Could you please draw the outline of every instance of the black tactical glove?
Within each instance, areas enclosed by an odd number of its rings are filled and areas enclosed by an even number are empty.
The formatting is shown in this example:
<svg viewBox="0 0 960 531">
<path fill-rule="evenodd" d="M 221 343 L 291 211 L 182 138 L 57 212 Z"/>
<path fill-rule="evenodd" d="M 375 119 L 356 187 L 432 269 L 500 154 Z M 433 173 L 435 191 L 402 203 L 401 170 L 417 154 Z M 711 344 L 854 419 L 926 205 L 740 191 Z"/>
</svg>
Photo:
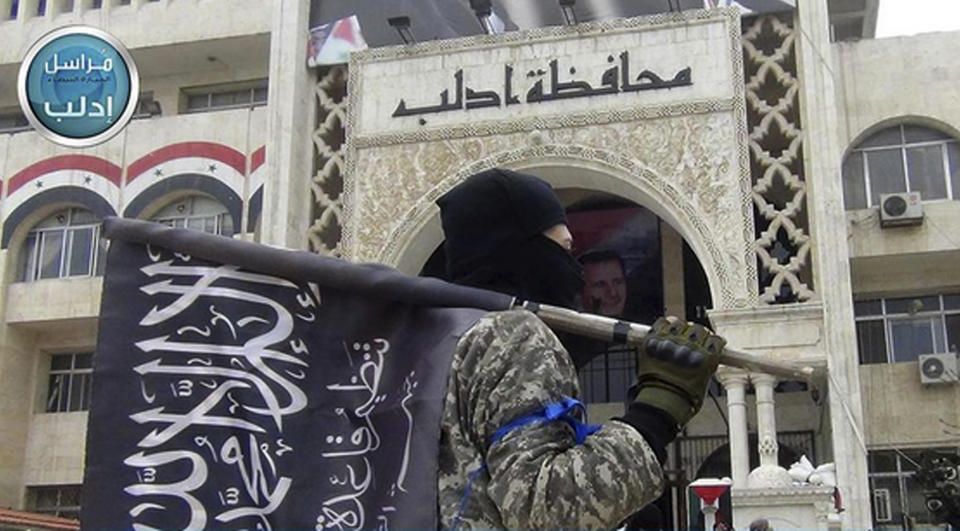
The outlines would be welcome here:
<svg viewBox="0 0 960 531">
<path fill-rule="evenodd" d="M 679 427 L 685 425 L 699 410 L 703 402 L 709 382 L 716 370 L 726 341 L 722 338 L 713 334 L 703 326 L 684 322 L 674 317 L 658 319 L 647 336 L 642 340 L 638 358 L 638 392 L 635 401 L 662 410 Z"/>
</svg>

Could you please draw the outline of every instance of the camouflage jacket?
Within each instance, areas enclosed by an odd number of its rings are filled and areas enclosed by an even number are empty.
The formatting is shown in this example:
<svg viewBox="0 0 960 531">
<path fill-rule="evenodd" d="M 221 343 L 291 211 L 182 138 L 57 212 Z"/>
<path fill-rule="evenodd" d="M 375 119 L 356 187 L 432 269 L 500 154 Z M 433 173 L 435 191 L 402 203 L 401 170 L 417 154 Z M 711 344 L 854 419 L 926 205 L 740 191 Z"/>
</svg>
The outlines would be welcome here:
<svg viewBox="0 0 960 531">
<path fill-rule="evenodd" d="M 553 333 L 533 314 L 523 309 L 488 314 L 462 336 L 453 358 L 445 402 L 440 445 L 438 489 L 441 527 L 452 528 L 460 510 L 459 528 L 614 528 L 635 511 L 657 498 L 663 487 L 662 470 L 651 448 L 633 427 L 615 420 L 606 421 L 599 430 L 577 446 L 573 429 L 565 422 L 557 420 L 530 424 L 512 431 L 493 445 L 489 444 L 496 431 L 509 422 L 543 409 L 546 404 L 579 395 L 577 375 L 569 356 Z M 468 497 L 463 497 L 470 475 L 486 462 L 486 468 L 476 473 Z"/>
</svg>

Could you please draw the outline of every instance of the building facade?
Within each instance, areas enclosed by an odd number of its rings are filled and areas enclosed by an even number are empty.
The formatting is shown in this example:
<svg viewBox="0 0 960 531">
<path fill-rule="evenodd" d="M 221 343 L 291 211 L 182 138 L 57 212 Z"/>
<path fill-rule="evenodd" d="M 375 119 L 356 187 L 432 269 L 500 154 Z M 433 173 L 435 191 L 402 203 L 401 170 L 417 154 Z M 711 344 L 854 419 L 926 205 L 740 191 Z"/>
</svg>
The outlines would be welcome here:
<svg viewBox="0 0 960 531">
<path fill-rule="evenodd" d="M 835 462 L 846 528 L 897 527 L 931 522 L 912 474 L 922 449 L 959 447 L 960 399 L 953 362 L 960 333 L 960 288 L 951 267 L 960 250 L 954 231 L 960 226 L 960 99 L 956 33 L 871 40 L 877 3 L 803 0 L 792 11 L 743 16 L 736 8 L 686 10 L 626 19 L 612 16 L 574 26 L 546 26 L 354 53 L 349 66 L 306 68 L 306 30 L 312 18 L 309 3 L 193 0 L 0 1 L 0 31 L 13 45 L 0 50 L 0 162 L 2 181 L 0 269 L 0 505 L 65 516 L 76 515 L 85 453 L 85 434 L 105 244 L 99 242 L 99 218 L 120 215 L 394 266 L 409 274 L 442 274 L 442 237 L 434 199 L 468 175 L 489 167 L 506 167 L 536 174 L 552 183 L 568 207 L 581 251 L 617 251 L 620 279 L 597 281 L 596 302 L 611 299 L 613 311 L 639 320 L 666 313 L 709 322 L 735 346 L 778 359 L 802 362 L 822 369 L 813 382 L 783 382 L 762 374 L 722 369 L 712 399 L 669 452 L 670 490 L 660 503 L 673 526 L 685 527 L 695 514 L 684 487 L 698 477 L 731 476 L 735 490 L 777 486 L 783 475 L 764 472 L 805 455 L 816 463 Z M 22 55 L 44 32 L 73 22 L 98 26 L 116 35 L 131 51 L 141 73 L 141 107 L 125 131 L 102 145 L 82 150 L 57 147 L 26 128 L 18 112 L 14 82 Z M 631 355 L 609 350 L 580 375 L 594 417 L 617 414 L 633 371 Z M 920 192 L 907 212 L 882 212 L 887 194 Z M 947 369 L 921 381 L 920 357 L 933 354 Z"/>
</svg>

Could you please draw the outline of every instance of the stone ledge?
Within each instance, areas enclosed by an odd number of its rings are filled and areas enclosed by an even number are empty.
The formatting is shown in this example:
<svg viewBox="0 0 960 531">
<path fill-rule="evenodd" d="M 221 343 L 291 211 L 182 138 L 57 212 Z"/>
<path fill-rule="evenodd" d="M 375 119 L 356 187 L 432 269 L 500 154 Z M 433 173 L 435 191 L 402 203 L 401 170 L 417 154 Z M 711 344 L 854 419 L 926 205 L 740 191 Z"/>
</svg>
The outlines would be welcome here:
<svg viewBox="0 0 960 531">
<path fill-rule="evenodd" d="M 768 505 L 773 502 L 792 505 L 824 502 L 824 498 L 829 498 L 832 504 L 833 487 L 809 486 L 797 486 L 793 487 L 754 489 L 731 489 L 731 502 L 733 506 Z"/>
</svg>

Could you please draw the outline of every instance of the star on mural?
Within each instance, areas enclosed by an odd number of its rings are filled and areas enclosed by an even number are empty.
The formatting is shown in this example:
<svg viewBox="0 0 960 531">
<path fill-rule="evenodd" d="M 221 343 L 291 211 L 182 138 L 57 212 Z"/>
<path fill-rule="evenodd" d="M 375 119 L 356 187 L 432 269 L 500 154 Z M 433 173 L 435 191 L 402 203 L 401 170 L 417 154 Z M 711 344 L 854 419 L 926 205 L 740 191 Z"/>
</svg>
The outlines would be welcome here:
<svg viewBox="0 0 960 531">
<path fill-rule="evenodd" d="M 155 177 L 161 177 L 163 174 L 162 170 L 159 168 L 157 168 L 154 173 Z"/>
<path fill-rule="evenodd" d="M 85 175 L 84 178 L 84 184 L 90 184 L 92 181 L 92 177 L 89 175 Z"/>
<path fill-rule="evenodd" d="M 211 172 L 216 172 L 217 170 L 217 165 L 215 164 L 210 164 L 208 167 L 208 171 Z"/>
<path fill-rule="evenodd" d="M 38 180 L 35 185 L 37 189 L 42 188 L 43 184 L 43 182 L 39 180 Z"/>
</svg>

